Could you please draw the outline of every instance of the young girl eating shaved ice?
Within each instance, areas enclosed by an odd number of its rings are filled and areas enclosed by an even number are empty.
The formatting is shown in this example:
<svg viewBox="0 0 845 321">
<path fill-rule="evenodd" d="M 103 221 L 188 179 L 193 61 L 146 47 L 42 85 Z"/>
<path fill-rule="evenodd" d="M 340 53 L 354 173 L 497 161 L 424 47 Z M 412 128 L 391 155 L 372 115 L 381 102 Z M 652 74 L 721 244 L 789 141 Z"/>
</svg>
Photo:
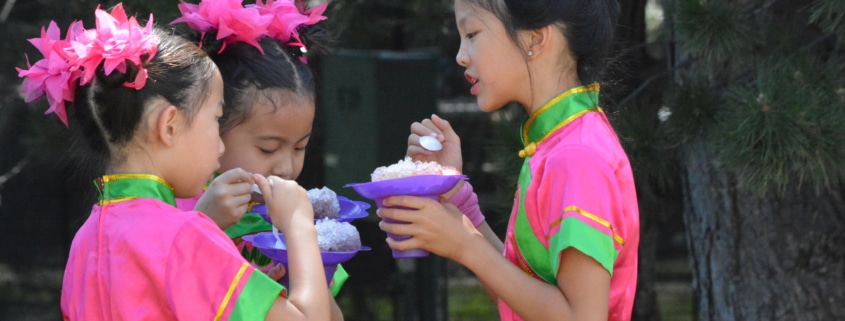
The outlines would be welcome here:
<svg viewBox="0 0 845 321">
<path fill-rule="evenodd" d="M 73 22 L 64 39 L 55 22 L 42 32 L 42 36 L 31 41 L 46 58 L 19 71 L 28 102 L 46 94 L 51 109 L 68 126 L 91 126 L 87 139 L 108 149 L 108 173 L 94 181 L 101 198 L 73 239 L 62 286 L 61 307 L 64 320 L 330 320 L 329 296 L 318 249 L 311 206 L 305 190 L 292 181 L 273 176 L 252 175 L 251 179 L 261 188 L 277 228 L 287 234 L 289 253 L 296 263 L 289 265 L 290 282 L 299 289 L 288 296 L 283 287 L 247 262 L 213 221 L 201 212 L 180 210 L 175 207 L 175 198 L 188 198 L 199 194 L 215 169 L 224 146 L 219 136 L 219 119 L 222 115 L 223 83 L 218 70 L 202 49 L 186 40 L 153 26 L 152 15 L 143 27 L 118 4 L 111 12 L 96 9 L 96 29 L 85 29 L 81 22 Z M 66 108 L 72 102 L 74 122 L 68 122 Z"/>
<path fill-rule="evenodd" d="M 514 152 L 524 159 L 515 191 L 515 197 L 504 243 L 491 233 L 478 209 L 477 200 L 469 184 L 459 182 L 451 192 L 441 196 L 442 202 L 420 197 L 398 196 L 387 198 L 377 213 L 382 218 L 381 227 L 386 232 L 411 238 L 388 238 L 388 245 L 395 250 L 421 248 L 456 261 L 474 272 L 490 295 L 497 301 L 501 320 L 630 320 L 637 282 L 637 256 L 640 232 L 637 200 L 630 163 L 599 104 L 599 77 L 612 46 L 620 6 L 616 0 L 455 0 L 455 17 L 462 43 L 455 59 L 461 65 L 482 112 L 495 111 L 512 102 L 520 104 L 530 116 L 522 125 L 521 135 L 524 148 Z M 433 116 L 411 126 L 407 155 L 416 160 L 431 161 L 461 169 L 460 139 L 446 120 Z M 421 137 L 436 137 L 443 149 L 429 151 L 420 143 Z M 410 224 L 390 224 L 387 219 L 406 222 Z"/>
</svg>

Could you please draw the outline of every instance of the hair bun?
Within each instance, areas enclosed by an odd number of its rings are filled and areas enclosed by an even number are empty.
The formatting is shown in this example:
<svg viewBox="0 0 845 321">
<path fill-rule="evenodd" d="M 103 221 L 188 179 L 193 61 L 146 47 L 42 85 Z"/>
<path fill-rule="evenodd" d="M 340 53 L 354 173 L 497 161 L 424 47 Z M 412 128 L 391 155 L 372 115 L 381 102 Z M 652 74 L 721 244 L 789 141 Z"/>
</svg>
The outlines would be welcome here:
<svg viewBox="0 0 845 321">
<path fill-rule="evenodd" d="M 97 67 L 96 74 L 98 80 L 104 88 L 122 87 L 127 83 L 134 81 L 139 71 L 139 66 L 133 62 L 127 59 L 125 65 L 126 70 L 122 72 L 116 69 L 112 71 L 109 75 L 105 74 L 104 64 L 102 63 Z"/>
</svg>

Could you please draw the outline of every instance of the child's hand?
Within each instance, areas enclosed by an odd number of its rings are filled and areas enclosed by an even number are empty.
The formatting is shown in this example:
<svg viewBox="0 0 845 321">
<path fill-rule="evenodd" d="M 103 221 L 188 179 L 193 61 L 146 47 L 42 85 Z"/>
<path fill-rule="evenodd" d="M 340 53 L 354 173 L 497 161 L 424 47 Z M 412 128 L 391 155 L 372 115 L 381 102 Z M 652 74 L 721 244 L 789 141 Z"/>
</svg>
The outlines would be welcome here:
<svg viewBox="0 0 845 321">
<path fill-rule="evenodd" d="M 420 122 L 414 122 L 411 126 L 411 133 L 408 138 L 408 146 L 406 155 L 417 161 L 435 161 L 441 165 L 453 167 L 462 173 L 462 160 L 460 143 L 460 139 L 447 121 L 435 115 L 429 119 L 425 119 Z M 420 136 L 430 136 L 434 137 L 440 141 L 443 147 L 440 151 L 430 151 L 422 147 L 419 142 Z"/>
<path fill-rule="evenodd" d="M 274 176 L 266 178 L 258 174 L 254 174 L 253 178 L 261 191 L 268 209 L 268 214 L 270 217 L 273 225 L 277 227 L 281 232 L 287 234 L 291 229 L 300 226 L 313 226 L 314 215 L 312 205 L 305 189 L 292 180 L 287 180 Z"/>
<path fill-rule="evenodd" d="M 253 180 L 251 175 L 246 171 L 239 168 L 235 168 L 220 175 L 212 181 L 207 190 L 198 201 L 194 209 L 205 214 L 215 222 L 220 228 L 224 230 L 238 222 L 247 210 L 251 197 Z"/>
<path fill-rule="evenodd" d="M 391 234 L 412 236 L 411 238 L 401 241 L 388 238 L 387 243 L 392 249 L 397 250 L 424 249 L 436 254 L 456 261 L 460 263 L 468 238 L 481 235 L 469 220 L 454 206 L 450 204 L 444 204 L 424 197 L 406 196 L 392 196 L 384 200 L 384 207 L 378 209 L 376 213 L 380 217 L 406 222 L 410 224 L 380 222 L 379 227 L 384 231 Z"/>
</svg>

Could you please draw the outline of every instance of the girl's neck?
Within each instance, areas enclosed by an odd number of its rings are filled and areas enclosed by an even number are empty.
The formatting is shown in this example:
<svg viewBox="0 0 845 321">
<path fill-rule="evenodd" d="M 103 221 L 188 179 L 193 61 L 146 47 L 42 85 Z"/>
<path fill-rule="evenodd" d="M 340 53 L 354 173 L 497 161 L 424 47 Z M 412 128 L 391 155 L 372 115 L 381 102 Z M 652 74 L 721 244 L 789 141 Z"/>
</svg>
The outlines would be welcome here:
<svg viewBox="0 0 845 321">
<path fill-rule="evenodd" d="M 525 109 L 530 116 L 532 114 L 538 109 L 554 98 L 558 96 L 562 93 L 572 88 L 583 85 L 576 79 L 564 79 L 562 78 L 554 81 L 537 81 L 533 84 L 532 97 L 533 98 L 530 104 L 525 105 Z"/>
<path fill-rule="evenodd" d="M 155 175 L 161 177 L 162 175 L 161 171 L 156 168 L 154 159 L 147 153 L 134 151 L 136 152 L 129 152 L 125 153 L 121 156 L 115 157 L 112 163 L 109 167 L 107 171 L 108 174 L 126 173 L 142 173 Z"/>
</svg>

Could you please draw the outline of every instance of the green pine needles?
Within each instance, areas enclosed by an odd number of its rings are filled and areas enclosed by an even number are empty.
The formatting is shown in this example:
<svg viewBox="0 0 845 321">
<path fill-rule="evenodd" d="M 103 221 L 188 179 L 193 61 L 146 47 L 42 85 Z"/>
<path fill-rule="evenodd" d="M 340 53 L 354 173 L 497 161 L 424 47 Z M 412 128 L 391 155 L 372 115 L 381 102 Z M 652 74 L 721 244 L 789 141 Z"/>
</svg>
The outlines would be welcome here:
<svg viewBox="0 0 845 321">
<path fill-rule="evenodd" d="M 761 194 L 773 189 L 782 192 L 790 185 L 802 186 L 807 183 L 819 191 L 830 186 L 831 182 L 845 177 L 845 166 L 842 162 L 845 157 L 845 146 L 841 143 L 845 135 L 845 102 L 841 101 L 837 84 L 844 85 L 840 78 L 827 64 L 809 63 L 805 61 L 785 64 L 763 63 L 755 80 L 745 85 L 737 85 L 730 90 L 726 102 L 717 119 L 717 130 L 713 133 L 719 150 L 719 156 L 725 168 L 736 175 L 739 188 Z"/>
<path fill-rule="evenodd" d="M 678 17 L 678 30 L 682 46 L 694 57 L 698 57 L 709 63 L 722 62 L 729 59 L 736 58 L 737 53 L 747 53 L 751 47 L 753 38 L 747 15 L 742 11 L 731 7 L 727 1 L 697 1 L 681 0 L 679 4 Z"/>
<path fill-rule="evenodd" d="M 811 13 L 810 22 L 818 24 L 826 33 L 835 34 L 838 38 L 840 42 L 845 41 L 845 1 L 839 0 L 823 0 L 813 2 L 810 8 Z"/>
<path fill-rule="evenodd" d="M 782 1 L 745 1 L 746 9 L 732 8 L 732 1 L 679 0 L 676 15 L 679 54 L 675 57 L 687 63 L 678 69 L 668 99 L 673 114 L 666 124 L 680 147 L 688 140 L 702 139 L 716 146 L 718 165 L 736 178 L 737 188 L 760 195 L 770 192 L 785 192 L 788 187 L 812 187 L 818 192 L 845 181 L 845 65 L 843 54 L 845 35 L 845 0 L 820 0 L 801 5 Z"/>
</svg>

